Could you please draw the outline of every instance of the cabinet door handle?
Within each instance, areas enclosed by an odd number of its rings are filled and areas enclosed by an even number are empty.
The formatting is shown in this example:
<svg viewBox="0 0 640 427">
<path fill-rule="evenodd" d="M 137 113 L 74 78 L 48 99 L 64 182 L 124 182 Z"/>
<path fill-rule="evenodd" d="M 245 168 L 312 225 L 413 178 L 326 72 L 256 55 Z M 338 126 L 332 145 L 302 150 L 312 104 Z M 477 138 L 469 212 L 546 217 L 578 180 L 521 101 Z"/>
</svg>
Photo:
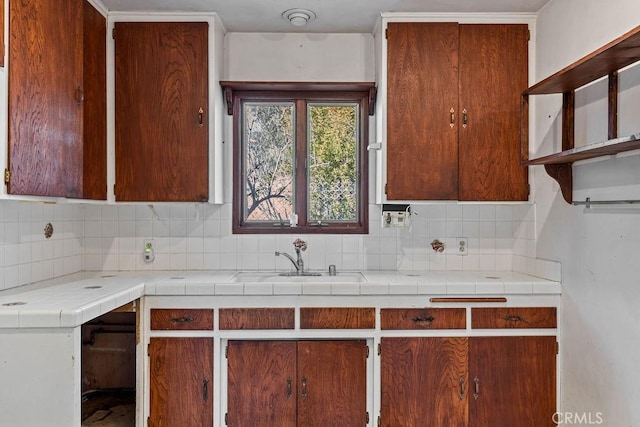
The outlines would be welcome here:
<svg viewBox="0 0 640 427">
<path fill-rule="evenodd" d="M 305 400 L 307 396 L 307 378 L 304 376 L 303 375 L 301 382 L 302 380 L 302 389 L 301 396 L 303 400 Z"/>
<path fill-rule="evenodd" d="M 525 319 L 521 316 L 506 316 L 502 319 L 509 322 L 525 322 Z"/>
<path fill-rule="evenodd" d="M 293 378 L 289 377 L 287 379 L 287 399 L 291 399 L 292 397 L 292 379 Z"/>
<path fill-rule="evenodd" d="M 85 98 L 84 93 L 85 92 L 81 89 L 80 85 L 78 85 L 75 92 L 75 99 L 78 106 L 79 106 L 83 103 Z"/>
<path fill-rule="evenodd" d="M 474 379 L 475 387 L 475 391 L 473 395 L 474 399 L 477 400 L 479 396 L 479 383 L 480 381 L 478 377 L 476 376 Z"/>
<path fill-rule="evenodd" d="M 460 377 L 459 381 L 460 385 L 460 395 L 459 393 L 460 400 L 462 400 L 464 399 L 465 391 L 465 379 L 464 377 Z"/>
<path fill-rule="evenodd" d="M 429 325 L 436 319 L 432 316 L 426 317 L 419 317 L 417 316 L 412 319 L 414 322 L 424 324 Z"/>
<path fill-rule="evenodd" d="M 189 323 L 193 321 L 193 318 L 189 317 L 175 317 L 170 319 L 170 321 L 174 323 Z"/>
<path fill-rule="evenodd" d="M 454 127 L 455 119 L 455 112 L 454 108 L 451 108 L 450 111 L 450 127 L 452 128 Z"/>
<path fill-rule="evenodd" d="M 207 377 L 203 378 L 202 391 L 202 397 L 204 401 L 208 400 L 208 383 L 209 381 Z"/>
<path fill-rule="evenodd" d="M 199 108 L 198 117 L 198 123 L 199 127 L 203 127 L 203 116 L 204 112 L 202 107 Z"/>
<path fill-rule="evenodd" d="M 466 109 L 463 109 L 462 113 L 463 115 L 463 128 L 466 128 L 468 123 L 468 114 Z"/>
</svg>

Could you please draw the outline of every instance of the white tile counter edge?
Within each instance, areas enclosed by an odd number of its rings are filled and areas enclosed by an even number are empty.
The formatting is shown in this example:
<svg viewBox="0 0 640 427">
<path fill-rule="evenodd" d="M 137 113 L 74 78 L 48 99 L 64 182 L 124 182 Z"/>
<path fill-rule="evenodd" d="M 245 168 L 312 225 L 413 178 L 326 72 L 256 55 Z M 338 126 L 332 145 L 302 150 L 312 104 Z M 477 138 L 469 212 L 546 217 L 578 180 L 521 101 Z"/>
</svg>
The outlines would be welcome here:
<svg viewBox="0 0 640 427">
<path fill-rule="evenodd" d="M 191 296 L 204 295 L 214 296 L 249 295 L 277 296 L 284 295 L 453 295 L 560 295 L 561 283 L 510 271 L 488 272 L 466 272 L 461 271 L 425 272 L 381 271 L 363 272 L 365 281 L 357 283 L 318 283 L 314 282 L 296 283 L 237 283 L 231 282 L 237 271 L 170 271 L 166 272 L 84 272 L 7 290 L 0 291 L 0 328 L 26 328 L 75 327 L 145 295 L 187 295 Z"/>
</svg>

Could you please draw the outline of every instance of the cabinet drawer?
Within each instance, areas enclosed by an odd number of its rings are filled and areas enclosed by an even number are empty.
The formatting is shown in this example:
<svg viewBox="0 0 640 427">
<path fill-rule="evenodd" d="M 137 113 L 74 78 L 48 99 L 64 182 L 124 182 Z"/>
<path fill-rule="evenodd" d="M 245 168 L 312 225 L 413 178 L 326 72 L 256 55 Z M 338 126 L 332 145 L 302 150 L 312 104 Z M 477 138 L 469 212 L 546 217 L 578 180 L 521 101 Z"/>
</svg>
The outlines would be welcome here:
<svg viewBox="0 0 640 427">
<path fill-rule="evenodd" d="M 151 330 L 213 330 L 213 309 L 151 309 Z"/>
<path fill-rule="evenodd" d="M 375 329 L 375 309 L 372 307 L 356 307 L 352 308 L 336 307 L 300 307 L 300 329 Z"/>
<path fill-rule="evenodd" d="M 381 309 L 381 330 L 412 330 L 435 329 L 466 329 L 466 308 L 430 308 L 416 309 L 394 308 L 392 309 Z"/>
<path fill-rule="evenodd" d="M 254 329 L 295 329 L 295 308 L 229 308 L 219 310 L 219 330 Z"/>
<path fill-rule="evenodd" d="M 529 328 L 557 328 L 557 311 L 555 307 L 502 307 L 500 308 L 472 308 L 471 316 L 472 318 L 472 328 L 477 329 Z"/>
</svg>

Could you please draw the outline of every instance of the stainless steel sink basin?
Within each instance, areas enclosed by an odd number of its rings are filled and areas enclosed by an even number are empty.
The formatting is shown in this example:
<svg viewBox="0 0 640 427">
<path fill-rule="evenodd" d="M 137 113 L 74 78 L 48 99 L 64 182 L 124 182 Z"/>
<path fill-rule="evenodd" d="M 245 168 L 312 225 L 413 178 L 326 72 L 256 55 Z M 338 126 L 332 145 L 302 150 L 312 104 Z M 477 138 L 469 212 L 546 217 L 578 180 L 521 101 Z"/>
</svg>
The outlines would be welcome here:
<svg viewBox="0 0 640 427">
<path fill-rule="evenodd" d="M 253 272 L 240 272 L 233 276 L 231 282 L 250 283 L 354 283 L 367 282 L 360 272 L 346 272 L 342 273 L 338 272 L 334 277 L 324 273 L 313 273 L 316 275 L 295 275 L 295 273 L 283 275 L 278 272 L 264 272 L 257 271 Z"/>
</svg>

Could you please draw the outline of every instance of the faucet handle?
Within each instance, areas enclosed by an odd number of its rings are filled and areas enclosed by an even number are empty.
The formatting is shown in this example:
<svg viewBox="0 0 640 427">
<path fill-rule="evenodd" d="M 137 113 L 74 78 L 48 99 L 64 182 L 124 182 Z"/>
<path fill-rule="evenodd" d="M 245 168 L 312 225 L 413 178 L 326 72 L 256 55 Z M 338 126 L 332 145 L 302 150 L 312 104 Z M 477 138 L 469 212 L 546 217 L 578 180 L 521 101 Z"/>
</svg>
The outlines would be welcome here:
<svg viewBox="0 0 640 427">
<path fill-rule="evenodd" d="M 304 241 L 298 238 L 293 243 L 294 247 L 297 249 L 304 251 L 306 251 L 307 247 L 307 243 Z"/>
</svg>

